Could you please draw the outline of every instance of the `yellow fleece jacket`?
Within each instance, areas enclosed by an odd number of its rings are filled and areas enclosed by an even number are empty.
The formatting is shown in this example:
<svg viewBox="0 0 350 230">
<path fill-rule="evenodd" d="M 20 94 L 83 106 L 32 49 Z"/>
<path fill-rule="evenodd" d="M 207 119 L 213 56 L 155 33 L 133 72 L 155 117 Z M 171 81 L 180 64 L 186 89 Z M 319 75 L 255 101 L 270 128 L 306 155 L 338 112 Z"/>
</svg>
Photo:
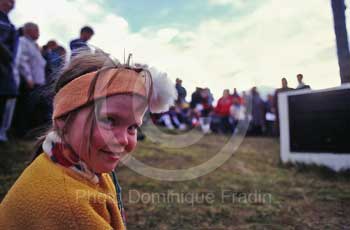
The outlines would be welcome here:
<svg viewBox="0 0 350 230">
<path fill-rule="evenodd" d="M 0 230 L 28 230 L 37 229 L 44 230 L 48 229 L 53 230 L 74 230 L 78 229 L 87 230 L 125 230 L 120 212 L 118 208 L 115 189 L 112 179 L 108 174 L 102 174 L 97 185 L 94 184 L 72 170 L 64 167 L 51 161 L 47 154 L 43 153 L 30 165 L 25 170 L 9 191 L 0 205 Z"/>
</svg>

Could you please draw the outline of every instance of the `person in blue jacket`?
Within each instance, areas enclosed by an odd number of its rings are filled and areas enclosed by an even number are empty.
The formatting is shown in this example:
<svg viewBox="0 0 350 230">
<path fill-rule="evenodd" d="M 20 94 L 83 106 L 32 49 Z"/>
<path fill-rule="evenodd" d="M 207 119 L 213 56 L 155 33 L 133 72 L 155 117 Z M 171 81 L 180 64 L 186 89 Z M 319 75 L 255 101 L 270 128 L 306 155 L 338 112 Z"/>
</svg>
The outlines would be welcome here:
<svg viewBox="0 0 350 230">
<path fill-rule="evenodd" d="M 89 49 L 87 43 L 91 38 L 94 34 L 94 30 L 89 26 L 85 26 L 81 29 L 80 33 L 80 37 L 77 39 L 72 40 L 70 43 L 70 48 L 72 52 L 72 56 L 74 56 L 74 53 L 77 52 L 78 49 L 82 49 L 86 48 Z"/>
<path fill-rule="evenodd" d="M 11 22 L 8 17 L 9 12 L 14 8 L 15 2 L 14 0 L 0 0 L 0 133 L 0 141 L 3 142 L 7 140 L 5 131 L 2 129 L 3 124 L 3 120 L 7 117 L 9 111 L 8 110 L 9 106 L 6 106 L 8 101 L 16 97 L 18 93 L 18 85 L 14 77 L 13 69 L 17 48 L 18 43 L 18 39 L 16 30 L 14 26 Z"/>
</svg>

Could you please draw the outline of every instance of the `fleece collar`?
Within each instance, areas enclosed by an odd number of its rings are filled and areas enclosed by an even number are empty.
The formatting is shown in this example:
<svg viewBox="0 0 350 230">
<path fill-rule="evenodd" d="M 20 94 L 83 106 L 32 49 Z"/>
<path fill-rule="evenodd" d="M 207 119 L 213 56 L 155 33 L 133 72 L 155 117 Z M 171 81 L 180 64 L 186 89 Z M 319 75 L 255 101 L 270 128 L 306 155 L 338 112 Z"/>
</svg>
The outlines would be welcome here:
<svg viewBox="0 0 350 230">
<path fill-rule="evenodd" d="M 99 177 L 87 167 L 86 163 L 82 161 L 79 157 L 74 154 L 70 154 L 70 159 L 67 158 L 67 152 L 65 155 L 63 151 L 70 151 L 65 145 L 62 140 L 56 132 L 52 131 L 46 137 L 43 143 L 42 147 L 45 153 L 49 156 L 52 161 L 70 169 L 76 172 L 94 184 L 99 184 Z"/>
</svg>

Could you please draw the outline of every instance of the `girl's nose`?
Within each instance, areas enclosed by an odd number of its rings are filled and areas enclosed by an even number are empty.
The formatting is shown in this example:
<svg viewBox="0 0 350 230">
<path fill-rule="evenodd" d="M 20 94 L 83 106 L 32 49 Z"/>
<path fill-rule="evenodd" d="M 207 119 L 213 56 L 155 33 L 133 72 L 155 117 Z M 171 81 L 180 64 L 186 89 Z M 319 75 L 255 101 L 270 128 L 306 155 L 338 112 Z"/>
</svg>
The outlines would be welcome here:
<svg viewBox="0 0 350 230">
<path fill-rule="evenodd" d="M 119 130 L 115 132 L 114 131 L 114 136 L 116 144 L 120 146 L 124 146 L 124 147 L 128 145 L 128 143 L 127 132 L 123 130 Z"/>
</svg>

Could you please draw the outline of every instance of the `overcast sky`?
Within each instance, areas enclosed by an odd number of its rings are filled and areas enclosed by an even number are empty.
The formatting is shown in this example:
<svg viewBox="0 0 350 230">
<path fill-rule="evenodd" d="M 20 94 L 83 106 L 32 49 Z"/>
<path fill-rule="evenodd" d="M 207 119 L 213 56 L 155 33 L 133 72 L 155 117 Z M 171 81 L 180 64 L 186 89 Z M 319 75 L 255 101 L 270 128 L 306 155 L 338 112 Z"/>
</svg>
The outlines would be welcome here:
<svg viewBox="0 0 350 230">
<path fill-rule="evenodd" d="M 91 25 L 96 33 L 90 43 L 99 47 L 123 61 L 123 49 L 134 54 L 134 61 L 146 63 L 168 73 L 172 79 L 179 77 L 183 79 L 184 86 L 191 92 L 196 86 L 209 87 L 217 98 L 225 87 L 231 89 L 236 87 L 240 90 L 249 88 L 253 85 L 279 87 L 281 77 L 287 77 L 292 88 L 296 86 L 296 74 L 304 73 L 305 81 L 315 89 L 331 87 L 339 85 L 340 81 L 336 55 L 335 41 L 330 0 L 175 0 L 171 1 L 157 0 L 16 0 L 16 7 L 10 16 L 15 26 L 20 26 L 29 20 L 38 24 L 41 30 L 40 45 L 45 44 L 49 39 L 54 39 L 67 48 L 70 40 L 77 37 L 82 26 Z"/>
</svg>

